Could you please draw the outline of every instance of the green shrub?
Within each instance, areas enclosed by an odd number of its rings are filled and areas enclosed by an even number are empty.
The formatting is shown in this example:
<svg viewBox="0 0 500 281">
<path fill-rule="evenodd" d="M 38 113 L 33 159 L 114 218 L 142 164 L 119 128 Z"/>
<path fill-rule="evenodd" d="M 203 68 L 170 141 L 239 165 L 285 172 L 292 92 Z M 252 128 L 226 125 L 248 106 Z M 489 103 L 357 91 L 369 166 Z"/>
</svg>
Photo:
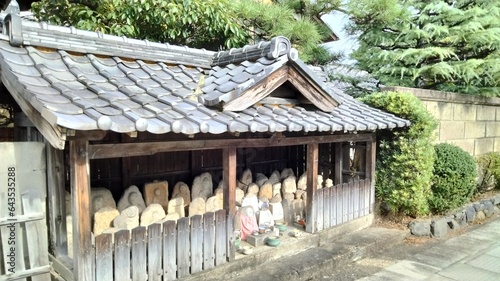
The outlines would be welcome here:
<svg viewBox="0 0 500 281">
<path fill-rule="evenodd" d="M 434 146 L 436 155 L 434 163 L 434 174 L 432 180 L 432 194 L 429 200 L 429 206 L 433 212 L 441 213 L 461 206 L 471 198 L 474 193 L 476 186 L 476 179 L 477 175 L 476 164 L 473 157 L 468 153 L 459 147 L 449 144 L 444 143 Z"/>
<path fill-rule="evenodd" d="M 494 188 L 500 189 L 500 152 L 490 152 L 479 157 L 477 162 L 478 164 L 479 172 L 478 170 L 479 175 L 478 192 L 482 192 L 487 191 Z"/>
<path fill-rule="evenodd" d="M 364 103 L 383 110 L 410 121 L 412 125 L 408 128 L 396 129 L 392 131 L 382 130 L 377 133 L 378 145 L 378 152 L 376 166 L 376 195 L 380 201 L 389 207 L 390 211 L 396 214 L 403 214 L 413 216 L 425 215 L 429 212 L 428 199 L 431 193 L 430 189 L 434 157 L 434 150 L 432 144 L 433 132 L 436 127 L 436 122 L 417 98 L 407 93 L 385 92 L 366 96 L 361 99 Z"/>
</svg>

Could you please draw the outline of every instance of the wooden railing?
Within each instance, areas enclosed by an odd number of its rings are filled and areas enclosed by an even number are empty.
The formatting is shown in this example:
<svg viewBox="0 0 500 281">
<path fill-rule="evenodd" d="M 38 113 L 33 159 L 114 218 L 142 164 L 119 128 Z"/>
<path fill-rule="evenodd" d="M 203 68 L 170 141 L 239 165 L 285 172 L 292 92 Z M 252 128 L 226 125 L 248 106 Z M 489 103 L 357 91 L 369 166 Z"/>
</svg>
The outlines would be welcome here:
<svg viewBox="0 0 500 281">
<path fill-rule="evenodd" d="M 314 194 L 313 203 L 314 212 L 316 219 L 316 226 L 315 231 L 320 231 L 355 219 L 367 215 L 371 212 L 371 206 L 373 203 L 373 192 L 370 180 L 361 180 L 352 182 L 336 185 L 329 188 L 317 189 Z"/>
<path fill-rule="evenodd" d="M 131 230 L 122 230 L 112 233 L 105 233 L 95 237 L 95 263 L 96 281 L 128 280 L 137 281 L 149 281 L 172 280 L 188 276 L 214 267 L 234 259 L 235 250 L 232 244 L 232 238 L 234 217 L 226 214 L 226 210 L 220 210 L 214 213 L 210 212 L 203 215 L 196 215 L 189 218 L 183 217 L 176 221 L 166 221 L 152 224 L 147 227 L 137 227 Z"/>
</svg>

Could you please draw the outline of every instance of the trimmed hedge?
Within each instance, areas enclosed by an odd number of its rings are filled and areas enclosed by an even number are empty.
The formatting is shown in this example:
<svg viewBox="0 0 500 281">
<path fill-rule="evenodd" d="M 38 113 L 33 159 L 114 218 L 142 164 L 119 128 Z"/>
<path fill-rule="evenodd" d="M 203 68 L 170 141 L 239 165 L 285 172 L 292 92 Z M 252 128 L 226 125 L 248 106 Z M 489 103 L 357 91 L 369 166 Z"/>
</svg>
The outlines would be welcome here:
<svg viewBox="0 0 500 281">
<path fill-rule="evenodd" d="M 413 216 L 425 215 L 429 212 L 428 199 L 431 193 L 430 189 L 434 159 L 434 150 L 432 144 L 433 132 L 437 125 L 435 120 L 426 110 L 421 101 L 411 94 L 394 92 L 382 92 L 363 97 L 361 101 L 373 107 L 378 108 L 410 121 L 412 125 L 408 128 L 396 129 L 392 131 L 382 130 L 377 133 L 378 147 L 378 152 L 376 166 L 376 197 L 395 214 L 403 214 Z"/>
<path fill-rule="evenodd" d="M 429 199 L 429 205 L 432 211 L 438 213 L 442 213 L 461 206 L 469 200 L 473 195 L 476 188 L 476 182 L 477 172 L 475 160 L 471 155 L 459 147 L 445 143 L 434 145 L 436 156 L 434 163 L 434 174 L 432 180 L 432 194 Z"/>
</svg>

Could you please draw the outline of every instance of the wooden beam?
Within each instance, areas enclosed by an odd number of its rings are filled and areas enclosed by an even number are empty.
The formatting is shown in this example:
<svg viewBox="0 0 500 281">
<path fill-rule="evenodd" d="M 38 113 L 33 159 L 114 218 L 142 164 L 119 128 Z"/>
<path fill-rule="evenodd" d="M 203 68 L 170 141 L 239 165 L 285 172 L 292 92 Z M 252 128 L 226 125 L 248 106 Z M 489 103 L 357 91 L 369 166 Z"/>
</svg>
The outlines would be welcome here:
<svg viewBox="0 0 500 281">
<path fill-rule="evenodd" d="M 229 214 L 234 215 L 236 212 L 236 203 L 235 199 L 236 181 L 236 168 L 237 164 L 236 153 L 236 147 L 230 147 L 223 149 L 223 185 L 223 207 Z"/>
<path fill-rule="evenodd" d="M 314 194 L 317 189 L 318 163 L 318 143 L 307 144 L 307 186 L 306 193 L 307 191 L 306 222 L 306 231 L 313 234 L 316 230 L 316 215 L 314 211 L 313 200 Z"/>
<path fill-rule="evenodd" d="M 67 136 L 66 139 L 67 141 L 75 140 L 84 139 L 82 140 L 96 141 L 101 140 L 106 136 L 107 132 L 108 131 L 96 130 L 85 131 L 77 130 L 79 131 L 75 131 L 75 135 L 73 136 Z"/>
<path fill-rule="evenodd" d="M 49 226 L 49 241 L 49 245 L 55 257 L 68 256 L 66 217 L 66 204 L 65 196 L 66 194 L 64 177 L 65 177 L 64 155 L 62 150 L 58 150 L 51 146 L 50 143 L 46 142 L 47 166 L 47 191 Z"/>
<path fill-rule="evenodd" d="M 369 133 L 367 134 L 353 134 L 331 135 L 296 137 L 255 138 L 235 139 L 188 140 L 184 141 L 148 142 L 125 143 L 111 144 L 94 144 L 89 146 L 89 159 L 99 159 L 138 156 L 151 155 L 162 152 L 201 150 L 220 149 L 231 147 L 262 147 L 285 146 L 290 146 L 317 143 L 333 143 L 351 141 L 365 141 L 373 139 L 373 135 Z"/>
<path fill-rule="evenodd" d="M 329 94 L 324 92 L 324 90 L 317 87 L 314 82 L 312 82 L 305 78 L 305 77 L 292 67 L 290 67 L 288 71 L 290 83 L 308 100 L 321 110 L 325 112 L 332 112 L 338 104 Z"/>
<path fill-rule="evenodd" d="M 370 180 L 371 184 L 370 191 L 370 213 L 373 213 L 374 209 L 375 197 L 375 176 L 376 154 L 376 139 L 375 134 L 373 134 L 373 138 L 370 140 L 366 142 L 366 180 Z"/>
<path fill-rule="evenodd" d="M 334 176 L 334 183 L 335 185 L 344 183 L 343 182 L 343 173 L 342 175 L 343 167 L 343 151 L 342 146 L 344 145 L 340 142 L 334 144 L 335 146 L 335 157 Z"/>
<path fill-rule="evenodd" d="M 280 86 L 288 80 L 288 66 L 285 65 L 275 71 L 261 81 L 256 85 L 243 92 L 240 96 L 226 102 L 223 106 L 224 111 L 241 111 L 253 105 L 261 100 L 270 94 L 274 91 Z"/>
<path fill-rule="evenodd" d="M 84 140 L 70 141 L 70 153 L 71 185 L 73 224 L 73 264 L 75 280 L 84 281 L 94 281 L 93 263 L 91 231 L 90 192 L 89 166 L 88 155 L 88 142 Z"/>
</svg>

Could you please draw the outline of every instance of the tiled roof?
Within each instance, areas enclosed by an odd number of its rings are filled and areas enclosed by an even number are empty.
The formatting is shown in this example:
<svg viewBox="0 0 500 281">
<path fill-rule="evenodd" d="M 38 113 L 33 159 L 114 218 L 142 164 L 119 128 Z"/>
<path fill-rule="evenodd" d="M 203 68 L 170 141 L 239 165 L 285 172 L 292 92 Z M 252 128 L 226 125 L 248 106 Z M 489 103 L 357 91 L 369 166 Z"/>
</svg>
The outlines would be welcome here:
<svg viewBox="0 0 500 281">
<path fill-rule="evenodd" d="M 0 64 L 3 82 L 17 100 L 22 99 L 31 108 L 37 111 L 52 127 L 79 130 L 108 130 L 121 133 L 144 131 L 159 134 L 170 132 L 188 134 L 205 133 L 218 134 L 228 132 L 339 131 L 352 132 L 408 126 L 409 122 L 363 104 L 340 91 L 328 87 L 300 60 L 286 38 L 278 37 L 270 41 L 223 52 L 216 52 L 130 39 L 27 21 L 21 21 L 22 27 L 12 26 L 14 31 L 9 34 L 0 34 Z M 253 103 L 245 105 L 241 111 L 221 111 L 217 104 L 245 98 L 246 91 L 261 85 L 262 80 L 284 67 L 292 67 L 322 94 L 320 101 L 337 103 L 332 112 L 326 112 L 303 105 Z"/>
</svg>

